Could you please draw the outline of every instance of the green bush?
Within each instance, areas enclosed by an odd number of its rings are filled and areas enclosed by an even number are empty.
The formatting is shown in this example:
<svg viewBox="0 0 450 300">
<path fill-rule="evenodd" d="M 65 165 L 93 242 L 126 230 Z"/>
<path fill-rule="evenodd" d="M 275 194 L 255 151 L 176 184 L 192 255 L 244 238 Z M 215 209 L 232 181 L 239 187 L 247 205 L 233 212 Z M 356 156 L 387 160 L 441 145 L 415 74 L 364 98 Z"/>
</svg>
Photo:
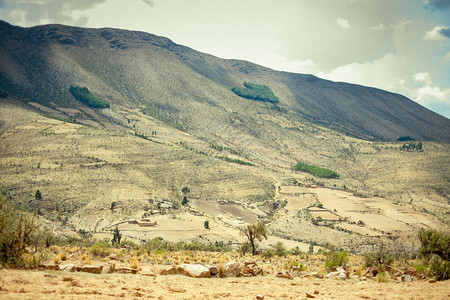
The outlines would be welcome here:
<svg viewBox="0 0 450 300">
<path fill-rule="evenodd" d="M 22 264 L 22 256 L 27 246 L 31 246 L 33 242 L 33 236 L 38 228 L 34 216 L 18 209 L 2 195 L 0 195 L 0 263 L 7 264 Z"/>
<path fill-rule="evenodd" d="M 301 171 L 309 173 L 317 177 L 324 178 L 339 178 L 340 176 L 339 174 L 333 171 L 328 169 L 306 164 L 304 163 L 299 162 L 291 168 L 295 171 Z"/>
<path fill-rule="evenodd" d="M 419 249 L 419 256 L 423 258 L 425 262 L 430 264 L 431 271 L 437 280 L 445 280 L 450 278 L 450 235 L 443 232 L 430 229 L 431 230 L 423 230 L 423 229 L 419 231 L 418 236 L 421 245 Z"/>
<path fill-rule="evenodd" d="M 328 252 L 324 254 L 326 255 L 325 268 L 330 271 L 334 269 L 333 268 L 337 267 L 341 267 L 345 268 L 348 261 L 347 252 L 343 251 L 344 252 L 336 251 L 328 251 Z"/>
<path fill-rule="evenodd" d="M 244 82 L 245 88 L 239 87 L 235 87 L 231 90 L 237 95 L 244 98 L 249 99 L 266 102 L 276 103 L 280 100 L 273 93 L 268 86 L 246 82 Z"/>
<path fill-rule="evenodd" d="M 101 98 L 94 95 L 85 87 L 72 86 L 68 89 L 76 99 L 92 108 L 109 108 L 110 106 L 109 102 Z"/>
<path fill-rule="evenodd" d="M 386 269 L 386 265 L 390 265 L 395 259 L 394 255 L 388 253 L 383 249 L 381 249 L 376 252 L 371 252 L 367 253 L 364 255 L 365 261 L 364 265 L 367 267 L 376 266 L 379 272 L 384 272 Z"/>
</svg>

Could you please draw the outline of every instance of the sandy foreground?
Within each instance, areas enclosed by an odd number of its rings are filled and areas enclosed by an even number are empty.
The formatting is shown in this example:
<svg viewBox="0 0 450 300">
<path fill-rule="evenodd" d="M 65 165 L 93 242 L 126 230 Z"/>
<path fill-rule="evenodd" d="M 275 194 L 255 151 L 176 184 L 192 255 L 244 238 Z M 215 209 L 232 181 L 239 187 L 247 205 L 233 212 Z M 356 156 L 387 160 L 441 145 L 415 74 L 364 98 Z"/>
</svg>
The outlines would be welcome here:
<svg viewBox="0 0 450 300">
<path fill-rule="evenodd" d="M 379 283 L 373 280 L 364 281 L 354 280 L 341 281 L 332 279 L 300 278 L 289 279 L 277 278 L 273 275 L 269 275 L 247 278 L 192 278 L 180 275 L 162 275 L 150 276 L 126 274 L 105 274 L 73 273 L 57 271 L 17 270 L 0 270 L 0 299 L 107 299 L 122 298 L 137 299 L 141 298 L 148 299 L 257 299 L 257 296 L 264 296 L 264 299 L 308 299 L 306 292 L 318 299 L 450 299 L 450 281 L 439 282 L 419 281 L 408 283 Z"/>
</svg>

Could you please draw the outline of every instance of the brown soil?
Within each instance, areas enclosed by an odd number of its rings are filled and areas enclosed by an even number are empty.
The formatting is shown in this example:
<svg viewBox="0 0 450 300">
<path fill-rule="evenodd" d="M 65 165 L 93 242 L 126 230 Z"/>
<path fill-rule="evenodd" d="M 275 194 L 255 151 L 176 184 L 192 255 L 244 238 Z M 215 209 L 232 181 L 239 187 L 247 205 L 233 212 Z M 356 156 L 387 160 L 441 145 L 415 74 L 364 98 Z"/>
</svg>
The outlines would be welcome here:
<svg viewBox="0 0 450 300">
<path fill-rule="evenodd" d="M 295 278 L 291 280 L 277 278 L 272 274 L 248 278 L 222 278 L 198 279 L 177 275 L 160 275 L 152 276 L 121 274 L 96 274 L 49 271 L 0 270 L 0 299 L 59 299 L 63 298 L 74 299 L 141 298 L 170 299 L 216 299 L 220 298 L 235 299 L 256 299 L 257 294 L 265 297 L 263 299 L 307 299 L 306 293 L 312 294 L 318 299 L 450 299 L 450 281 L 430 283 L 429 281 L 417 281 L 410 283 L 379 283 L 373 280 L 362 282 L 354 280 L 342 281 L 323 279 Z"/>
</svg>

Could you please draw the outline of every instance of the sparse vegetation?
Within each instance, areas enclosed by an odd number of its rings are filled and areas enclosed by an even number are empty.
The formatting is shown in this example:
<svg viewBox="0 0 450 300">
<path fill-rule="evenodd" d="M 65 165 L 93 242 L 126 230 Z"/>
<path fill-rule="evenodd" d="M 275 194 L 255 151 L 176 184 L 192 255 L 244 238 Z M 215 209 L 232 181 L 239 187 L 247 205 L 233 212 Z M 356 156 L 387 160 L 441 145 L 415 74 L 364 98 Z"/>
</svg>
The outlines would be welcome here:
<svg viewBox="0 0 450 300">
<path fill-rule="evenodd" d="M 244 82 L 244 88 L 240 87 L 236 87 L 232 88 L 232 91 L 239 96 L 245 98 L 259 101 L 275 103 L 279 102 L 279 99 L 273 93 L 268 86 L 264 85 L 256 84 L 248 82 Z"/>
<path fill-rule="evenodd" d="M 92 108 L 109 108 L 110 106 L 109 102 L 99 97 L 92 94 L 86 87 L 72 86 L 68 89 L 76 99 L 83 103 Z"/>
<path fill-rule="evenodd" d="M 340 176 L 339 174 L 331 170 L 324 168 L 316 166 L 310 165 L 303 163 L 299 162 L 291 168 L 295 171 L 301 171 L 309 173 L 317 177 L 322 178 L 339 178 Z"/>
</svg>

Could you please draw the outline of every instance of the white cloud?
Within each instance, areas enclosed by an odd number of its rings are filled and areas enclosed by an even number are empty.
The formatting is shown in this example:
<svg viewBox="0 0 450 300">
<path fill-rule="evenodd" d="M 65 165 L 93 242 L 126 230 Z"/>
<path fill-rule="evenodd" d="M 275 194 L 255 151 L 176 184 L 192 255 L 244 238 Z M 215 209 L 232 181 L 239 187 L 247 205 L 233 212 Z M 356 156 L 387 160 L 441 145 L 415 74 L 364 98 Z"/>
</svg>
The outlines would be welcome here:
<svg viewBox="0 0 450 300">
<path fill-rule="evenodd" d="M 423 105 L 434 102 L 439 102 L 450 103 L 450 89 L 442 89 L 433 83 L 430 76 L 428 72 L 423 73 L 418 73 L 413 75 L 412 78 L 417 82 L 424 83 L 425 85 L 411 92 L 415 100 L 419 103 Z"/>
<path fill-rule="evenodd" d="M 446 37 L 442 34 L 442 30 L 446 30 L 448 28 L 446 27 L 441 25 L 437 25 L 439 26 L 435 26 L 432 30 L 426 32 L 423 38 L 426 40 L 441 41 L 446 40 Z"/>
<path fill-rule="evenodd" d="M 432 81 L 431 80 L 430 74 L 427 72 L 423 72 L 425 73 L 417 73 L 412 76 L 413 79 L 418 82 L 423 82 L 429 84 L 431 84 Z"/>
<path fill-rule="evenodd" d="M 450 52 L 447 52 L 445 56 L 445 59 L 448 61 L 450 61 Z"/>
<path fill-rule="evenodd" d="M 349 20 L 338 18 L 337 17 L 336 21 L 341 28 L 344 29 L 350 29 L 350 25 L 348 21 Z"/>
</svg>

